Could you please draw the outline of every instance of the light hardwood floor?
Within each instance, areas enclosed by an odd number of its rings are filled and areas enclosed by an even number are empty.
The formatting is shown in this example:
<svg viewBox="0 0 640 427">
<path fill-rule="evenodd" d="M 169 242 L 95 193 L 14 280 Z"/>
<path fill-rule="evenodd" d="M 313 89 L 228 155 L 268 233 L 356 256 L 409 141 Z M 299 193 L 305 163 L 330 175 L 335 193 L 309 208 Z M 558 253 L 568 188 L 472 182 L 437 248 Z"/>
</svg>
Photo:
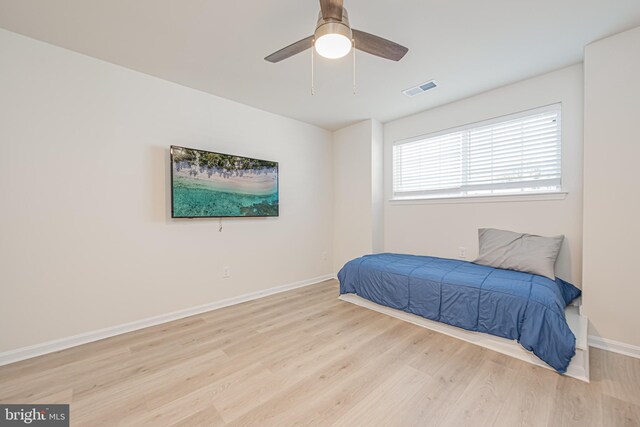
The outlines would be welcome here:
<svg viewBox="0 0 640 427">
<path fill-rule="evenodd" d="M 301 425 L 376 426 L 640 426 L 640 360 L 592 349 L 592 383 L 588 384 L 336 299 L 339 290 L 336 280 L 314 285 L 2 367 L 0 371 L 0 401 L 4 403 L 70 403 L 72 426 L 152 425 L 157 426 L 278 426 Z"/>
</svg>

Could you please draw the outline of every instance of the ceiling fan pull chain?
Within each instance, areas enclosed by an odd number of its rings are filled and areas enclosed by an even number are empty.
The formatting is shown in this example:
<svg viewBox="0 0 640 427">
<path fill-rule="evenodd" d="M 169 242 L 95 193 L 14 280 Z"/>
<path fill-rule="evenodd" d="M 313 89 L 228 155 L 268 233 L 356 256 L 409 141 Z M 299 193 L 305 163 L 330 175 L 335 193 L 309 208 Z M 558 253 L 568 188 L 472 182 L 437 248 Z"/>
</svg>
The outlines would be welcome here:
<svg viewBox="0 0 640 427">
<path fill-rule="evenodd" d="M 356 38 L 352 39 L 353 61 L 353 95 L 356 95 L 356 52 L 355 43 L 355 39 Z"/>
<path fill-rule="evenodd" d="M 314 74 L 314 60 L 315 42 L 315 38 L 312 43 L 311 56 L 311 95 L 313 96 L 315 95 Z"/>
</svg>

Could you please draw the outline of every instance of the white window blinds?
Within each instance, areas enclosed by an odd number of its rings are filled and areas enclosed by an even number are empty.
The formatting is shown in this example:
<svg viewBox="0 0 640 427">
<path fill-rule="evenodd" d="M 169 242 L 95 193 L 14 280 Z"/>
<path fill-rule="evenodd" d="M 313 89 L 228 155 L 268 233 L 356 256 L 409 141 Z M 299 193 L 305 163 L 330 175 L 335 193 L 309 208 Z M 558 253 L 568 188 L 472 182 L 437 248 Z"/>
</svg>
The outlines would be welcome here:
<svg viewBox="0 0 640 427">
<path fill-rule="evenodd" d="M 499 194 L 516 194 L 536 192 L 557 191 L 561 190 L 561 112 L 560 103 L 550 106 L 457 128 L 433 135 L 395 143 L 393 149 L 393 188 L 394 198 L 430 198 L 475 196 Z"/>
</svg>

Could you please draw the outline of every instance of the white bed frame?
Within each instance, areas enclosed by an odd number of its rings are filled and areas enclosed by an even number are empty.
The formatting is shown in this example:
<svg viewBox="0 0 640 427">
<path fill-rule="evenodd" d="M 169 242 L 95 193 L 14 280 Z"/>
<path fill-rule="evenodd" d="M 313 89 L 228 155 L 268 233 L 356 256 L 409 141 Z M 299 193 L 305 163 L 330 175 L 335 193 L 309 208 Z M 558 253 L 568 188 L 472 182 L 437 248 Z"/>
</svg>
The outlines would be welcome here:
<svg viewBox="0 0 640 427">
<path fill-rule="evenodd" d="M 434 321 L 409 313 L 377 304 L 353 294 L 343 294 L 339 298 L 344 301 L 358 305 L 408 322 L 432 330 L 487 348 L 524 361 L 549 369 L 553 369 L 531 352 L 524 349 L 520 344 L 515 341 L 483 333 L 469 331 L 443 323 Z M 569 366 L 565 375 L 582 381 L 589 382 L 589 351 L 587 343 L 587 318 L 580 314 L 579 306 L 570 304 L 565 311 L 566 317 L 570 328 L 576 337 L 576 353 Z"/>
</svg>

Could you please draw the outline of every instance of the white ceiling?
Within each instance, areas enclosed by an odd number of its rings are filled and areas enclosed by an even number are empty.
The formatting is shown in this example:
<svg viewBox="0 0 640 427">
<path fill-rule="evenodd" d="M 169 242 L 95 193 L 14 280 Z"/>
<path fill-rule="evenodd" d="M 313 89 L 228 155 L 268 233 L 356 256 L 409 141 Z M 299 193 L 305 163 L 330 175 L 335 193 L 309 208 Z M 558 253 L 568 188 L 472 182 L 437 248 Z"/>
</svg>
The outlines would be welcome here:
<svg viewBox="0 0 640 427">
<path fill-rule="evenodd" d="M 313 33 L 319 7 L 315 0 L 64 0 L 0 0 L 0 27 L 155 76 L 275 113 L 294 118 L 332 130 L 366 118 L 375 118 L 384 122 L 581 61 L 585 44 L 640 24 L 640 0 L 487 0 L 483 1 L 455 0 L 345 0 L 353 27 L 393 40 L 410 48 L 407 55 L 399 64 L 358 52 L 357 58 L 358 93 L 354 96 L 351 90 L 352 64 L 350 56 L 339 60 L 318 60 L 316 68 L 316 96 L 310 96 L 310 51 L 276 64 L 267 63 L 262 57 Z M 441 87 L 413 98 L 404 97 L 399 91 L 430 79 L 436 79 Z"/>
</svg>

